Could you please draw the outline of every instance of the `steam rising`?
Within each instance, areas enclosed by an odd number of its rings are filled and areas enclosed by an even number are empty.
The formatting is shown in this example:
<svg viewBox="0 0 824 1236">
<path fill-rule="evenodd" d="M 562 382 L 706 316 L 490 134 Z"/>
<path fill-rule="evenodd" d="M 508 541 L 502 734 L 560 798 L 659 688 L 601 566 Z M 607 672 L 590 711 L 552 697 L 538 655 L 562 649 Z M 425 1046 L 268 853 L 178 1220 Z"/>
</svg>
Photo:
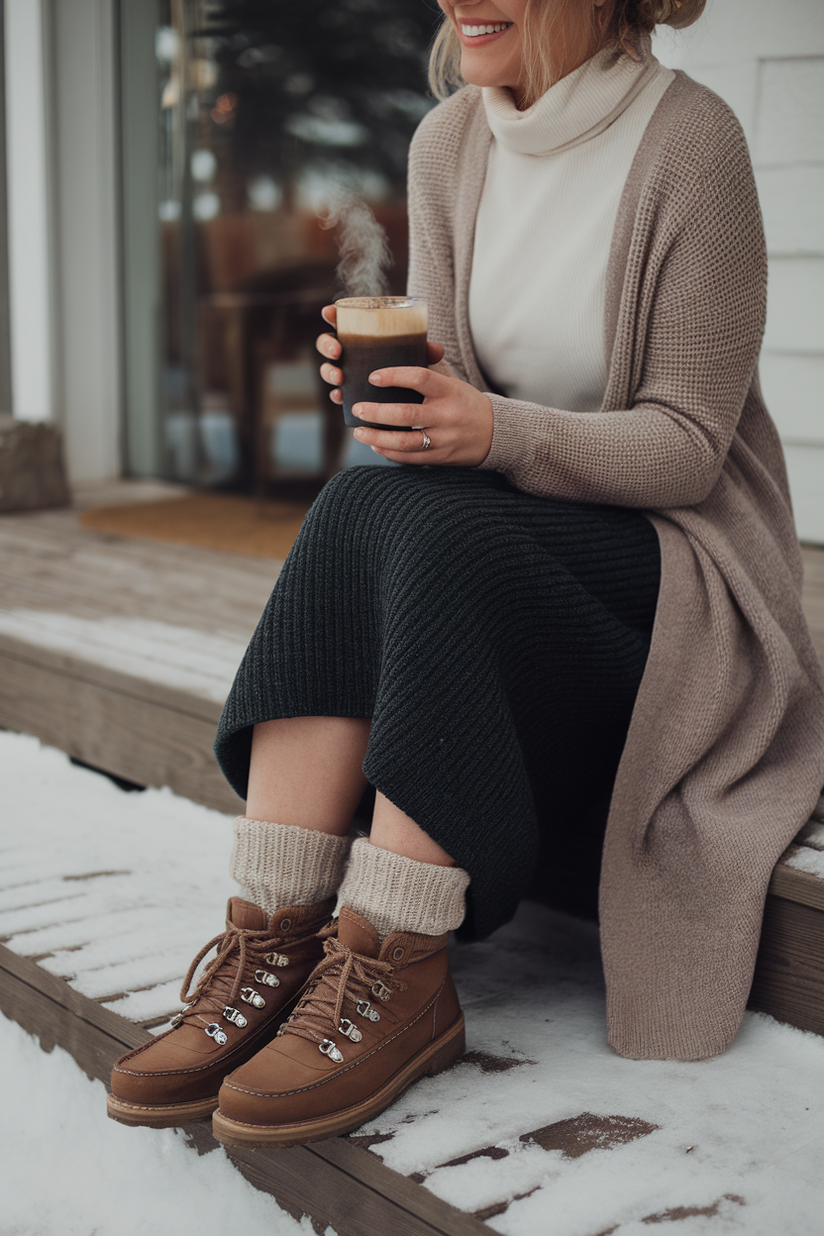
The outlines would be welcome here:
<svg viewBox="0 0 824 1236">
<path fill-rule="evenodd" d="M 338 277 L 348 296 L 385 296 L 389 290 L 387 271 L 394 263 L 385 232 L 366 203 L 352 197 L 343 197 L 327 206 L 322 223 L 323 228 L 330 229 L 340 225 Z"/>
</svg>

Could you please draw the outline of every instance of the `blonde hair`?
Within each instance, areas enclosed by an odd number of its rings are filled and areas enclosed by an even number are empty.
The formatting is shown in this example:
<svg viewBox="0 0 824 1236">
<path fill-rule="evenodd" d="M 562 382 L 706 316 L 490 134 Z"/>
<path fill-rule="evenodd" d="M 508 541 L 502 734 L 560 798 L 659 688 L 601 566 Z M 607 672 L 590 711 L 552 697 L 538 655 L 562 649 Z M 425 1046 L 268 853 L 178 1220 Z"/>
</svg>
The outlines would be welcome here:
<svg viewBox="0 0 824 1236">
<path fill-rule="evenodd" d="M 636 58 L 640 39 L 662 23 L 681 29 L 695 22 L 704 10 L 706 0 L 606 0 L 598 7 L 590 0 L 528 0 L 523 27 L 523 53 L 525 69 L 525 99 L 531 102 L 542 96 L 558 77 L 558 65 L 564 62 L 581 63 L 605 46 L 615 46 Z M 429 85 L 435 97 L 442 100 L 465 84 L 460 72 L 461 43 L 450 19 L 445 16 L 431 48 L 429 63 Z"/>
</svg>

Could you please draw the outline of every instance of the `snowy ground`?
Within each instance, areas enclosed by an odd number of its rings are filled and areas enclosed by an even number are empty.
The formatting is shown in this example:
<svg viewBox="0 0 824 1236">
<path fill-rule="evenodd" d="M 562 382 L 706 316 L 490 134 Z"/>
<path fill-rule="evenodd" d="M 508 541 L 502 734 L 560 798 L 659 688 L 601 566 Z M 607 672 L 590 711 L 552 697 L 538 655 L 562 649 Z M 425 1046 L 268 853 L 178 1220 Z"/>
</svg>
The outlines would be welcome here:
<svg viewBox="0 0 824 1236">
<path fill-rule="evenodd" d="M 0 1228 L 2 1236 L 133 1236 L 144 1233 L 220 1236 L 239 1231 L 245 1236 L 313 1236 L 308 1218 L 299 1223 L 279 1208 L 273 1199 L 250 1186 L 228 1160 L 222 1148 L 200 1157 L 186 1146 L 183 1136 L 173 1130 L 128 1129 L 106 1118 L 104 1085 L 88 1079 L 68 1054 L 57 1047 L 49 1056 L 20 1027 L 0 1015 L 0 1083 L 3 1095 L 3 1119 L 0 1123 L 0 1157 L 3 1179 Z"/>
<path fill-rule="evenodd" d="M 486 943 L 454 949 L 454 969 L 466 1012 L 469 1057 L 446 1074 L 419 1083 L 359 1135 L 387 1164 L 510 1236 L 639 1236 L 657 1223 L 675 1223 L 678 1236 L 723 1234 L 821 1236 L 824 1207 L 824 1040 L 749 1013 L 733 1047 L 724 1057 L 702 1064 L 631 1062 L 614 1057 L 605 1046 L 603 994 L 595 929 L 535 906 L 524 906 L 514 922 Z M 0 937 L 83 992 L 136 1019 L 159 1018 L 177 1006 L 177 986 L 192 953 L 221 927 L 230 831 L 228 818 L 162 791 L 128 794 L 27 737 L 0 733 L 1 809 Z M 245 1184 L 219 1150 L 199 1160 L 172 1131 L 124 1130 L 103 1116 L 103 1087 L 87 1081 L 60 1051 L 46 1057 L 17 1027 L 0 1023 L 0 1055 L 5 1106 L 0 1156 L 16 1187 L 4 1190 L 0 1231 L 5 1236 L 61 1232 L 118 1236 L 144 1229 L 297 1233 L 299 1226 Z"/>
</svg>

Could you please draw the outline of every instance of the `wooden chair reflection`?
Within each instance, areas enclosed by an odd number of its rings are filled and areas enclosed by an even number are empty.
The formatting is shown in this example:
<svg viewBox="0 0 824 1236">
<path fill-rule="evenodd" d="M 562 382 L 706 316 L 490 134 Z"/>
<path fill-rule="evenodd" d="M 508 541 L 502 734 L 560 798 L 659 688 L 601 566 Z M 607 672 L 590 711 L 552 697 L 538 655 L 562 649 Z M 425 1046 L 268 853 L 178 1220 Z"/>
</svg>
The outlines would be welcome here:
<svg viewBox="0 0 824 1236">
<path fill-rule="evenodd" d="M 207 341 L 219 339 L 230 404 L 234 414 L 239 450 L 238 482 L 260 497 L 272 487 L 271 442 L 273 419 L 287 407 L 278 405 L 277 392 L 267 391 L 266 374 L 272 365 L 290 365 L 311 361 L 315 377 L 315 395 L 305 390 L 293 392 L 288 411 L 320 411 L 323 417 L 322 474 L 325 481 L 338 470 L 345 430 L 340 409 L 328 399 L 328 388 L 319 375 L 314 342 L 323 329 L 320 309 L 334 299 L 335 264 L 326 260 L 303 262 L 263 273 L 234 291 L 213 293 L 200 298 L 201 337 Z M 206 355 L 203 368 L 207 371 L 211 359 Z"/>
</svg>

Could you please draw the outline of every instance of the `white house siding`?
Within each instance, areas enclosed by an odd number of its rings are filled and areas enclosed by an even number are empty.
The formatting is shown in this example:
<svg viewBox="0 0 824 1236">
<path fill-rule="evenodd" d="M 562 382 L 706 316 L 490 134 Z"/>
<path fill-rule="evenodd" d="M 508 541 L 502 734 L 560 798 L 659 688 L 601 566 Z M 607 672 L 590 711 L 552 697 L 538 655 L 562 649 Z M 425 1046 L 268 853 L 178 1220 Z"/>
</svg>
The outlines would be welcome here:
<svg viewBox="0 0 824 1236">
<path fill-rule="evenodd" d="M 7 167 L 10 334 L 13 413 L 19 418 L 30 421 L 51 421 L 54 411 L 53 263 L 49 209 L 49 117 L 46 48 L 48 23 L 42 0 L 4 0 L 5 90 Z"/>
<path fill-rule="evenodd" d="M 54 65 L 54 167 L 59 377 L 58 415 L 64 429 L 67 466 L 71 481 L 101 480 L 121 474 L 121 419 L 118 238 L 117 234 L 116 109 L 115 42 L 113 0 L 52 0 L 51 15 L 52 58 Z"/>
<path fill-rule="evenodd" d="M 750 145 L 763 212 L 770 264 L 767 326 L 760 366 L 763 391 L 784 443 L 798 528 L 802 540 L 824 544 L 824 0 L 787 0 L 779 6 L 772 0 L 708 0 L 706 13 L 694 27 L 679 33 L 666 30 L 656 38 L 656 53 L 665 64 L 682 69 L 721 95 L 738 115 Z"/>
<path fill-rule="evenodd" d="M 118 475 L 121 471 L 117 214 L 114 0 L 5 0 L 4 8 L 12 410 L 19 419 L 56 422 L 63 431 L 69 476 L 72 481 L 98 480 Z"/>
</svg>

